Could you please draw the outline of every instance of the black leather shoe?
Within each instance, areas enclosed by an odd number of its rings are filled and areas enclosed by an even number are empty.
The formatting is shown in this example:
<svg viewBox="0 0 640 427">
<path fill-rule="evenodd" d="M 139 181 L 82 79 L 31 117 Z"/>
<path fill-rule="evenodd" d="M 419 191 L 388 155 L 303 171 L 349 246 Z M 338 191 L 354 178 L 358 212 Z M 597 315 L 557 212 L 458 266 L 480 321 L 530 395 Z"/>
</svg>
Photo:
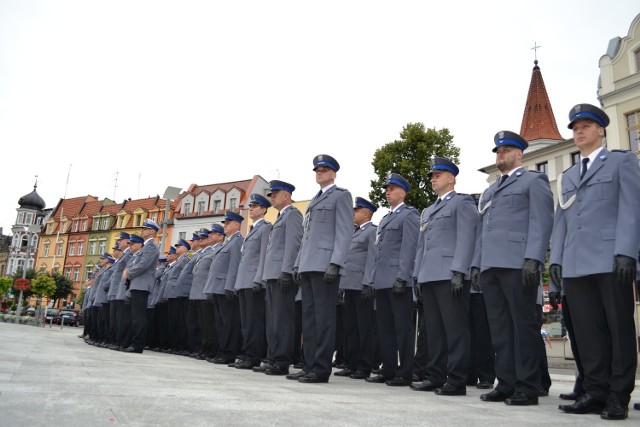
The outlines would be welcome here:
<svg viewBox="0 0 640 427">
<path fill-rule="evenodd" d="M 514 394 L 504 400 L 504 404 L 512 406 L 527 406 L 538 405 L 538 396 L 528 396 L 521 392 L 515 392 Z"/>
<path fill-rule="evenodd" d="M 600 416 L 602 419 L 609 420 L 625 420 L 628 416 L 628 407 L 621 402 L 617 399 L 613 399 L 609 398 L 606 405 Z"/>
<path fill-rule="evenodd" d="M 390 379 L 379 374 L 375 376 L 367 378 L 365 380 L 370 383 L 385 383 L 385 382 Z"/>
<path fill-rule="evenodd" d="M 434 391 L 436 395 L 455 396 L 462 396 L 466 395 L 466 387 L 457 387 L 449 383 L 445 383 L 441 388 L 436 388 Z"/>
<path fill-rule="evenodd" d="M 235 364 L 235 368 L 238 369 L 253 369 L 254 365 L 253 363 L 247 360 L 243 361 L 240 361 Z"/>
<path fill-rule="evenodd" d="M 267 363 L 263 363 L 262 365 L 258 366 L 252 368 L 253 371 L 259 373 L 264 373 L 268 367 L 269 368 L 273 366 Z"/>
<path fill-rule="evenodd" d="M 113 344 L 112 344 L 107 347 L 107 348 L 112 350 L 116 350 L 117 349 L 117 345 Z"/>
<path fill-rule="evenodd" d="M 507 394 L 499 390 L 495 389 L 490 392 L 485 394 L 482 394 L 480 397 L 481 400 L 491 402 L 503 402 L 510 396 Z"/>
<path fill-rule="evenodd" d="M 549 394 L 548 390 L 540 389 L 538 392 L 538 396 L 541 397 L 547 397 Z"/>
<path fill-rule="evenodd" d="M 434 391 L 434 390 L 443 386 L 442 384 L 435 384 L 430 381 L 431 380 L 426 380 L 422 382 L 417 384 L 412 384 L 411 383 L 410 388 L 416 391 Z"/>
<path fill-rule="evenodd" d="M 601 413 L 604 409 L 605 403 L 592 397 L 592 396 L 588 394 L 584 394 L 578 398 L 574 404 L 566 405 L 559 405 L 559 410 L 566 413 L 580 414 L 595 413 Z"/>
<path fill-rule="evenodd" d="M 355 372 L 355 371 L 352 370 L 348 368 L 345 368 L 345 369 L 338 371 L 334 372 L 333 375 L 336 376 L 342 376 L 344 377 L 349 376 Z"/>
<path fill-rule="evenodd" d="M 239 362 L 234 360 L 234 361 L 230 363 L 229 362 L 227 366 L 233 368 L 235 368 Z"/>
<path fill-rule="evenodd" d="M 286 379 L 291 380 L 297 380 L 304 376 L 305 376 L 309 373 L 302 370 L 296 373 L 293 373 L 286 375 Z"/>
<path fill-rule="evenodd" d="M 366 371 L 359 370 L 357 370 L 350 375 L 348 376 L 352 379 L 368 379 L 370 376 L 370 374 L 365 372 Z"/>
<path fill-rule="evenodd" d="M 634 410 L 640 410 L 640 403 L 635 403 L 633 406 Z"/>
<path fill-rule="evenodd" d="M 193 357 L 196 359 L 199 360 L 205 360 L 206 358 L 206 356 L 205 355 L 200 353 Z"/>
<path fill-rule="evenodd" d="M 570 392 L 572 393 L 561 393 L 558 397 L 562 400 L 572 400 L 574 401 L 578 399 L 578 394 L 574 392 Z"/>
<path fill-rule="evenodd" d="M 288 375 L 289 371 L 288 367 L 271 366 L 271 367 L 266 368 L 265 373 L 267 375 L 275 376 L 279 376 Z"/>
<path fill-rule="evenodd" d="M 217 364 L 227 364 L 234 362 L 234 360 L 226 359 L 222 357 L 216 357 L 218 358 L 214 358 L 212 363 Z"/>
<path fill-rule="evenodd" d="M 303 369 L 305 365 L 304 366 L 304 362 L 299 362 L 295 364 L 294 363 L 293 368 L 298 369 Z"/>
<path fill-rule="evenodd" d="M 389 380 L 385 382 L 386 385 L 391 386 L 407 386 L 412 385 L 412 383 L 411 379 L 409 379 L 401 377 L 396 377 L 394 378 Z"/>
<path fill-rule="evenodd" d="M 493 382 L 486 381 L 480 380 L 476 385 L 475 383 L 475 387 L 479 389 L 492 389 L 493 387 Z"/>
<path fill-rule="evenodd" d="M 298 382 L 303 383 L 326 383 L 328 382 L 328 378 L 322 378 L 318 377 L 318 375 L 313 372 L 311 372 L 303 376 L 298 379 Z"/>
<path fill-rule="evenodd" d="M 131 346 L 121 350 L 124 352 L 129 353 L 142 353 L 142 350 L 137 350 Z"/>
<path fill-rule="evenodd" d="M 412 373 L 412 382 L 422 382 L 424 379 L 425 378 L 414 373 L 413 375 Z"/>
</svg>

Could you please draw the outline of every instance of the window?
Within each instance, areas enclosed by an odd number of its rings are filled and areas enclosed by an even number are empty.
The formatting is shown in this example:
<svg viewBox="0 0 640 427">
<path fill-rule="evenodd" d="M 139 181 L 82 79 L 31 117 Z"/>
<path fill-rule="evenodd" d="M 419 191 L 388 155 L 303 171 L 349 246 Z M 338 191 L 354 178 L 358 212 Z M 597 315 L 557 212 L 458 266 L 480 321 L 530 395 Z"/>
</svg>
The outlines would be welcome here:
<svg viewBox="0 0 640 427">
<path fill-rule="evenodd" d="M 73 222 L 73 232 L 78 232 L 79 226 L 79 220 L 78 222 L 77 220 Z"/>
<path fill-rule="evenodd" d="M 91 243 L 90 241 L 89 255 L 95 255 L 96 253 L 97 247 L 97 243 L 96 241 L 92 241 Z"/>
<path fill-rule="evenodd" d="M 155 222 L 159 221 L 158 220 L 158 212 L 154 212 L 152 215 L 151 219 Z"/>
<path fill-rule="evenodd" d="M 43 217 L 38 217 L 37 219 L 37 223 L 38 225 L 42 225 Z"/>
<path fill-rule="evenodd" d="M 74 256 L 75 254 L 75 248 L 76 244 L 75 243 L 71 243 L 69 244 L 68 255 L 70 256 Z"/>
<path fill-rule="evenodd" d="M 125 216 L 123 215 L 119 217 L 119 228 L 124 228 L 125 226 Z"/>
<path fill-rule="evenodd" d="M 579 152 L 575 152 L 570 154 L 571 158 L 571 165 L 574 165 L 580 163 L 580 154 Z"/>
<path fill-rule="evenodd" d="M 205 210 L 205 201 L 199 201 L 197 207 L 197 213 L 200 214 Z"/>
<path fill-rule="evenodd" d="M 17 224 L 23 224 L 24 218 L 24 212 L 20 212 L 18 213 Z"/>
<path fill-rule="evenodd" d="M 82 226 L 81 230 L 83 231 L 87 231 L 87 220 L 85 219 L 84 221 L 83 219 Z"/>
<path fill-rule="evenodd" d="M 84 244 L 83 242 L 79 242 L 77 245 L 77 254 L 78 256 L 82 256 L 83 254 Z"/>
<path fill-rule="evenodd" d="M 100 221 L 99 218 L 95 218 L 93 221 L 92 228 L 93 230 L 97 230 L 99 229 L 99 225 Z"/>
<path fill-rule="evenodd" d="M 141 226 L 142 224 L 142 216 L 138 214 L 139 215 L 135 215 L 135 221 L 134 225 L 137 227 Z"/>
<path fill-rule="evenodd" d="M 232 210 L 237 208 L 237 198 L 230 198 L 229 205 L 229 209 L 231 209 Z"/>
<path fill-rule="evenodd" d="M 539 172 L 541 172 L 548 175 L 548 162 L 544 162 L 536 164 L 536 170 Z"/>
<path fill-rule="evenodd" d="M 109 221 L 110 223 L 108 216 L 107 218 L 103 218 L 103 229 L 105 230 L 109 229 Z"/>
<path fill-rule="evenodd" d="M 54 273 L 59 273 L 59 266 L 55 266 L 53 269 Z"/>
<path fill-rule="evenodd" d="M 66 268 L 65 271 L 65 277 L 68 279 L 70 279 L 71 275 L 71 268 Z"/>
<path fill-rule="evenodd" d="M 37 235 L 34 235 L 31 240 L 31 251 L 33 251 L 37 249 L 38 237 Z"/>
<path fill-rule="evenodd" d="M 33 220 L 33 214 L 29 212 L 27 212 L 26 215 L 26 219 L 25 223 L 28 225 L 31 225 Z"/>
<path fill-rule="evenodd" d="M 50 243 L 48 242 L 44 244 L 44 251 L 43 255 L 44 257 L 48 257 L 49 255 L 50 247 Z"/>
<path fill-rule="evenodd" d="M 640 112 L 635 112 L 627 115 L 627 128 L 630 146 L 630 150 L 635 153 L 639 152 L 639 148 L 640 140 L 639 142 L 640 134 Z M 638 59 L 640 53 L 636 52 L 636 59 Z"/>
<path fill-rule="evenodd" d="M 56 246 L 56 256 L 62 256 L 62 245 L 61 243 L 57 243 Z"/>
<path fill-rule="evenodd" d="M 101 254 L 105 253 L 106 249 L 106 241 L 102 240 L 99 244 L 99 249 L 98 253 Z"/>
<path fill-rule="evenodd" d="M 185 202 L 183 206 L 183 211 L 184 214 L 188 214 L 191 213 L 191 203 Z"/>
<path fill-rule="evenodd" d="M 640 72 L 640 49 L 635 52 L 636 71 L 636 72 Z"/>
<path fill-rule="evenodd" d="M 73 281 L 77 282 L 79 280 L 80 268 L 75 268 L 74 270 L 73 277 Z"/>
<path fill-rule="evenodd" d="M 179 235 L 179 239 L 185 239 L 186 241 L 186 232 L 180 232 Z"/>
<path fill-rule="evenodd" d="M 221 200 L 215 200 L 214 202 L 214 206 L 213 210 L 216 212 L 220 210 L 221 204 Z"/>
<path fill-rule="evenodd" d="M 21 249 L 26 250 L 26 249 L 28 245 L 28 237 L 25 235 L 23 235 L 21 241 Z"/>
</svg>

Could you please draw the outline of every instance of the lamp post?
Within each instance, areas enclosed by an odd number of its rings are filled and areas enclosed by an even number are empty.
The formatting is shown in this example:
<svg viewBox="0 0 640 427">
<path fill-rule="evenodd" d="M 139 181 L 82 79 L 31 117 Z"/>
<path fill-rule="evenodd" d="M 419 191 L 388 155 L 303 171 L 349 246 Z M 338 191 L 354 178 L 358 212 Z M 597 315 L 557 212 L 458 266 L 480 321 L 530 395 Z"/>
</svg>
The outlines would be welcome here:
<svg viewBox="0 0 640 427">
<path fill-rule="evenodd" d="M 174 187 L 168 186 L 164 192 L 163 197 L 166 201 L 164 221 L 162 222 L 163 230 L 161 239 L 160 244 L 160 249 L 161 253 L 164 252 L 164 247 L 167 236 L 167 228 L 169 221 L 170 204 L 171 200 L 176 200 L 182 190 L 181 188 Z"/>
<path fill-rule="evenodd" d="M 40 226 L 36 225 L 30 225 L 25 228 L 27 235 L 27 244 L 26 248 L 25 261 L 23 265 L 22 278 L 26 280 L 26 273 L 28 265 L 28 261 L 30 257 L 32 236 L 40 231 Z M 19 299 L 18 304 L 15 323 L 18 324 L 20 319 L 22 307 L 23 293 L 23 289 L 20 289 Z"/>
</svg>

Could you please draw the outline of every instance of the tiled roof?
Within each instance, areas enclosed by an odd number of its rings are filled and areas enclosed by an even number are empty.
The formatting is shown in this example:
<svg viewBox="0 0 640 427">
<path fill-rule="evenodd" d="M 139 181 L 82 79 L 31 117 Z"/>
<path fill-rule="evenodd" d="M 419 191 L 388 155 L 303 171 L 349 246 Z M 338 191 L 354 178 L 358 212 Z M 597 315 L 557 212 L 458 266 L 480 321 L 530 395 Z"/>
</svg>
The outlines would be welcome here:
<svg viewBox="0 0 640 427">
<path fill-rule="evenodd" d="M 561 140 L 565 139 L 560 135 L 541 73 L 536 59 L 534 66 L 521 126 L 520 135 L 528 141 L 532 141 L 540 139 Z"/>
<path fill-rule="evenodd" d="M 57 222 L 60 221 L 61 215 L 69 219 L 77 215 L 81 210 L 86 203 L 98 201 L 96 200 L 98 199 L 90 195 L 85 196 L 66 199 L 60 199 L 50 218 Z"/>
</svg>

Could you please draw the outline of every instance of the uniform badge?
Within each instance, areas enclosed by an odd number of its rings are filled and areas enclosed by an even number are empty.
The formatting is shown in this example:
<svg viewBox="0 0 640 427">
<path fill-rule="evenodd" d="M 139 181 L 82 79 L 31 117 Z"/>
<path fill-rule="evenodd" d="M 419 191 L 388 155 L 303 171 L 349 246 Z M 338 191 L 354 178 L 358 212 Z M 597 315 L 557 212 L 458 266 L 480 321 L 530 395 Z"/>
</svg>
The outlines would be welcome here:
<svg viewBox="0 0 640 427">
<path fill-rule="evenodd" d="M 522 175 L 523 173 L 522 171 L 518 171 L 514 174 L 516 174 L 517 177 L 518 175 L 518 177 Z"/>
</svg>

